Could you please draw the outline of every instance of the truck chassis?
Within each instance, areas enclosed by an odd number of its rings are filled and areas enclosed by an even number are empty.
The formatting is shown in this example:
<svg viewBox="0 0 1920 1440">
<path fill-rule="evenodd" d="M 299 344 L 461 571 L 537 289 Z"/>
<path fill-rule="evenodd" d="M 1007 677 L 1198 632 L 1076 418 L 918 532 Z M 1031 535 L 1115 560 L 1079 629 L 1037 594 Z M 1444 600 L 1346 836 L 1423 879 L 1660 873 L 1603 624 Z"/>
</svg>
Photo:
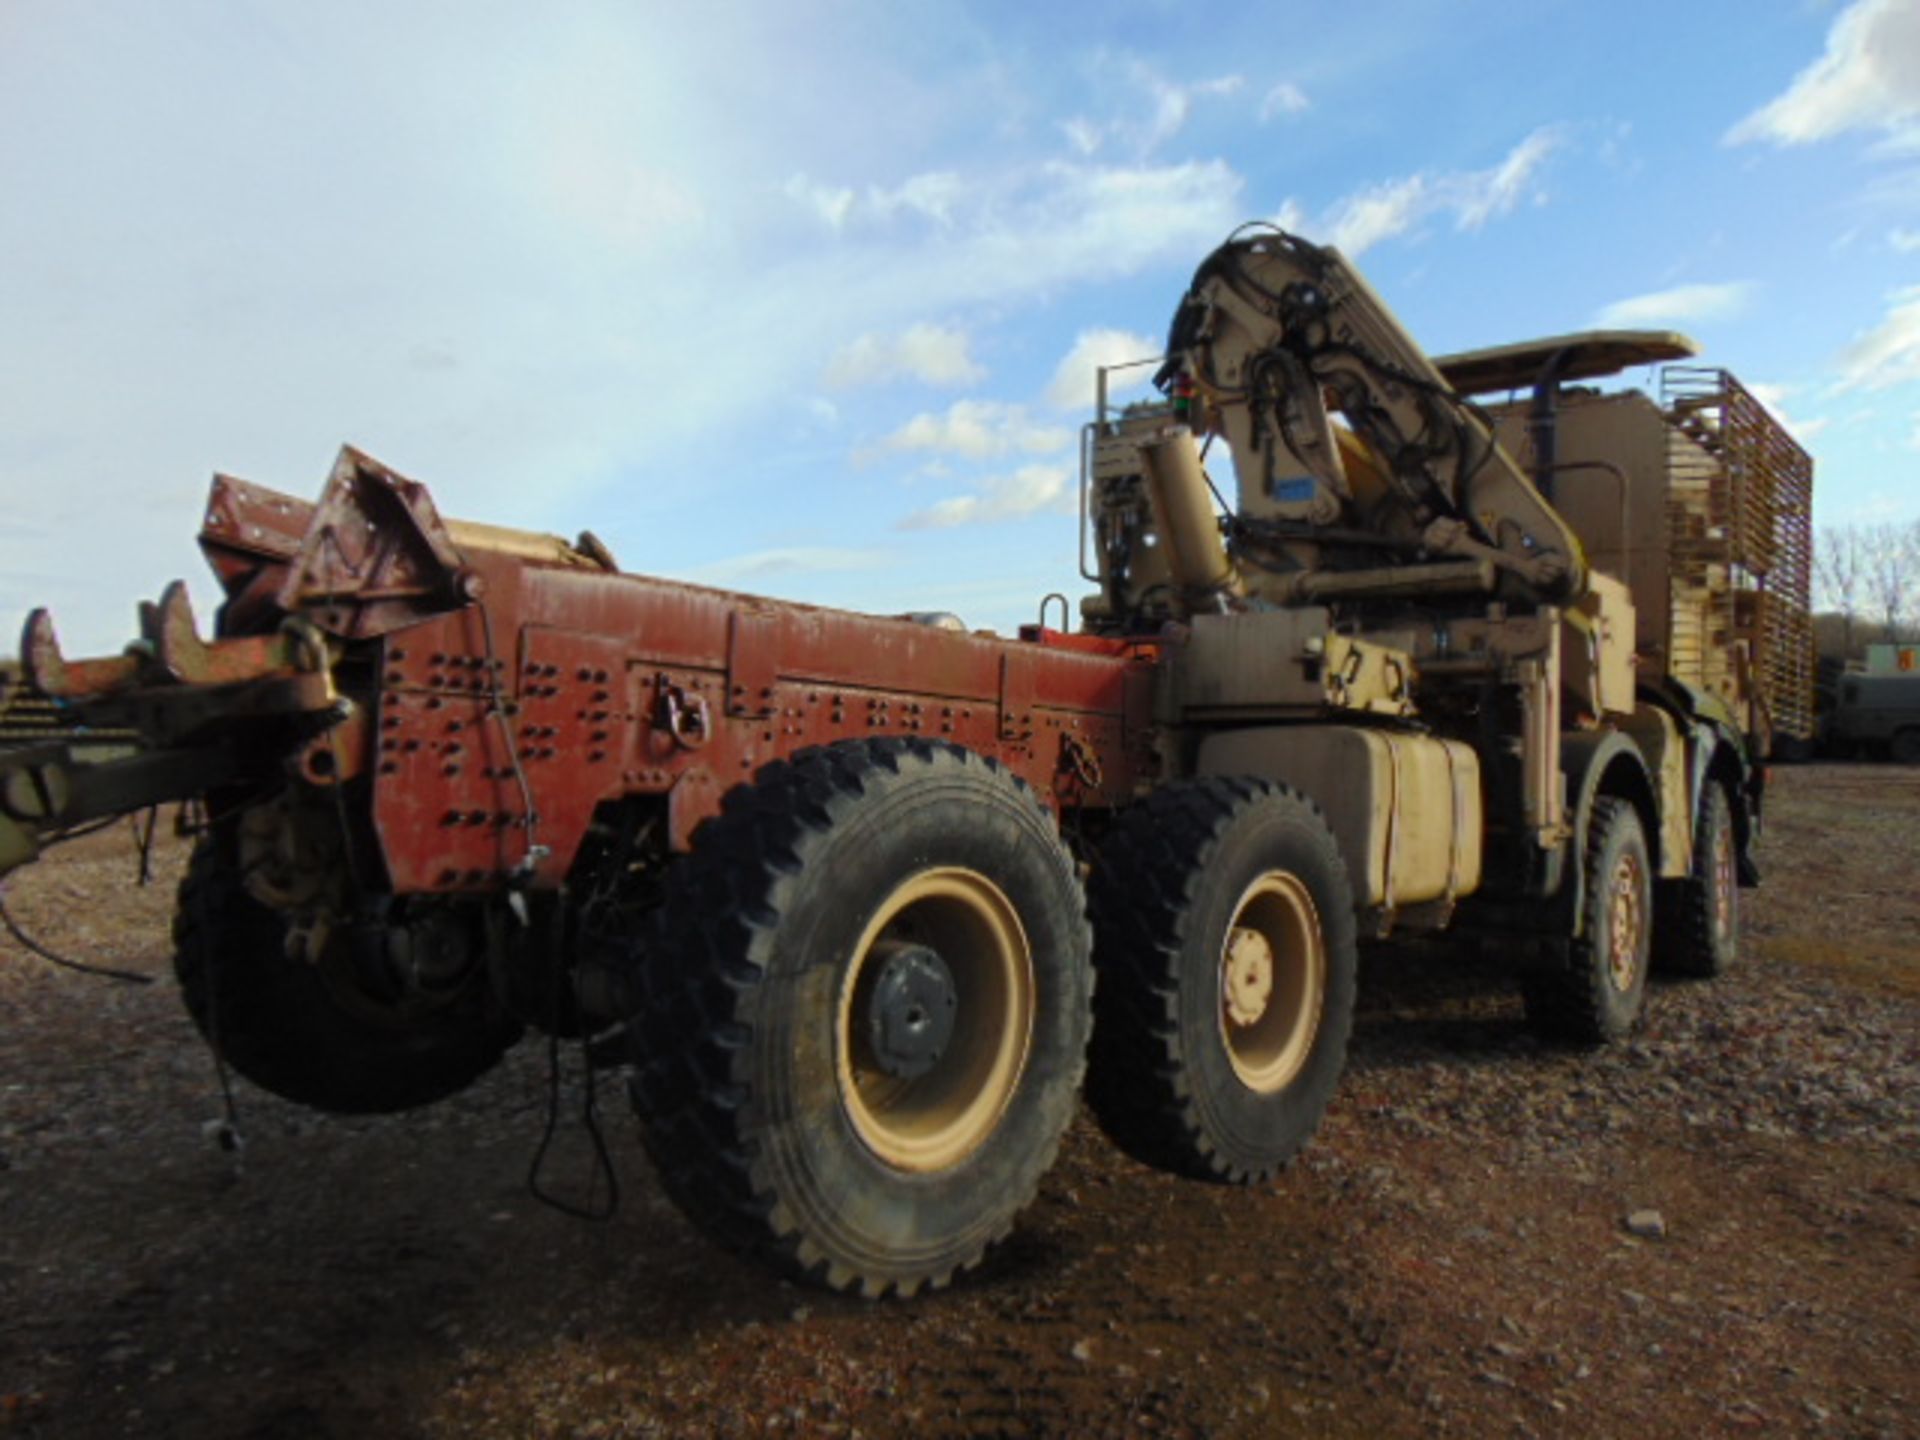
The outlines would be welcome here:
<svg viewBox="0 0 1920 1440">
<path fill-rule="evenodd" d="M 1114 1139 L 1154 1165 L 1240 1184 L 1272 1176 L 1314 1132 L 1343 1068 L 1360 942 L 1450 932 L 1514 950 L 1532 1019 L 1558 1036 L 1601 1043 L 1633 1027 L 1652 965 L 1708 976 L 1732 964 L 1763 786 L 1744 668 L 1724 669 L 1721 694 L 1635 662 L 1634 592 L 1597 571 L 1551 504 L 1553 410 L 1564 382 L 1683 346 L 1675 337 L 1576 337 L 1550 352 L 1536 391 L 1534 474 L 1516 464 L 1458 389 L 1539 355 L 1489 352 L 1435 368 L 1335 252 L 1269 234 L 1234 238 L 1202 266 L 1174 321 L 1160 404 L 1098 416 L 1086 435 L 1082 528 L 1096 558 L 1082 629 L 972 634 L 946 616 L 869 617 L 620 573 L 604 546 L 443 519 L 423 486 L 348 448 L 315 503 L 217 476 L 199 538 L 226 596 L 211 640 L 200 637 L 181 585 L 141 610 L 140 637 L 122 656 L 69 660 L 43 611 L 26 623 L 18 689 L 138 748 L 103 759 L 72 734 L 0 749 L 0 872 L 101 817 L 183 800 L 197 837 L 175 918 L 176 973 L 189 1011 L 225 1064 L 296 1102 L 347 1114 L 422 1106 L 467 1086 L 533 1026 L 627 1068 L 647 1147 L 671 1196 L 709 1234 L 801 1278 L 873 1296 L 947 1284 L 1007 1233 L 1050 1163 L 1082 1089 Z M 1217 516 L 1201 461 L 1211 436 L 1231 448 L 1240 503 Z"/>
</svg>

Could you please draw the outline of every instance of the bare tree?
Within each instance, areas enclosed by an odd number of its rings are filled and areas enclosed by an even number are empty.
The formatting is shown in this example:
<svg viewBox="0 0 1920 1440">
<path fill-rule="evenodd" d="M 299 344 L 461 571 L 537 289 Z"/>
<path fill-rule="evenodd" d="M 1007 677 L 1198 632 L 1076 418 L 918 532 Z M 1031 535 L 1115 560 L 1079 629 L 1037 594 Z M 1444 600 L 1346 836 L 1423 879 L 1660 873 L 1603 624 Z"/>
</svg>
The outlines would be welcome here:
<svg viewBox="0 0 1920 1440">
<path fill-rule="evenodd" d="M 1829 527 L 1822 528 L 1816 537 L 1813 560 L 1817 608 L 1839 613 L 1842 618 L 1844 656 L 1851 658 L 1854 647 L 1854 624 L 1860 608 L 1866 562 L 1862 531 L 1857 526 Z"/>
<path fill-rule="evenodd" d="M 1916 595 L 1920 590 L 1920 523 L 1888 524 L 1871 526 L 1862 533 L 1864 582 L 1869 600 L 1884 626 L 1886 640 L 1897 643 L 1902 637 L 1902 624 L 1908 617 Z"/>
<path fill-rule="evenodd" d="M 1906 639 L 1920 634 L 1920 518 L 1907 523 L 1900 536 L 1900 542 L 1906 599 L 1901 618 L 1906 626 Z"/>
</svg>

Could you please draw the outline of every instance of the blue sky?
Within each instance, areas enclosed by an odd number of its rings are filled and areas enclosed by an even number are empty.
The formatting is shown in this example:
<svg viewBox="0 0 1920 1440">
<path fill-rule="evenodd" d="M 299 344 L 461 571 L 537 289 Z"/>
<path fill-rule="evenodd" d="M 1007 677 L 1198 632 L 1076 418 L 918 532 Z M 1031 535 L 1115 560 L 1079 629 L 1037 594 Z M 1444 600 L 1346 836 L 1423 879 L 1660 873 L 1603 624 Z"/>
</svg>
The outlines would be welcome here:
<svg viewBox="0 0 1920 1440">
<path fill-rule="evenodd" d="M 951 608 L 975 624 L 1010 628 L 1075 579 L 1074 449 L 1096 362 L 1154 347 L 1195 263 L 1240 220 L 1275 218 L 1346 249 L 1432 353 L 1611 323 L 1683 329 L 1780 407 L 1815 455 L 1822 524 L 1920 515 L 1920 0 L 1639 3 L 1102 4 L 1081 20 L 1041 5 L 169 3 L 4 0 L 0 34 L 0 616 L 52 602 L 70 649 L 118 647 L 138 601 L 185 574 L 204 612 L 217 597 L 192 544 L 199 498 L 215 468 L 311 495 L 346 441 L 429 483 L 447 513 L 606 538 L 627 568 L 865 609 Z"/>
</svg>

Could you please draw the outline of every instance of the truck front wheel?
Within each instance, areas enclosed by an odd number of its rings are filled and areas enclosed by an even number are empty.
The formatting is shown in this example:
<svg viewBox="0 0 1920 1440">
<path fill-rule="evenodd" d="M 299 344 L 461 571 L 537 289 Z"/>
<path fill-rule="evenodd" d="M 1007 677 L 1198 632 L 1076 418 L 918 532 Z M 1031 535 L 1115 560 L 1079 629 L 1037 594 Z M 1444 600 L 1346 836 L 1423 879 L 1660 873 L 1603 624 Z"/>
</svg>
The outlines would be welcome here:
<svg viewBox="0 0 1920 1440">
<path fill-rule="evenodd" d="M 1205 1178 L 1250 1184 L 1271 1177 L 1317 1129 L 1343 1069 L 1356 989 L 1355 920 L 1349 882 L 1335 839 L 1313 804 L 1292 791 L 1260 780 L 1211 778 L 1164 787 L 1123 814 L 1101 850 L 1092 888 L 1098 992 L 1089 1096 L 1104 1127 L 1122 1147 L 1151 1164 Z"/>
<path fill-rule="evenodd" d="M 766 767 L 753 784 L 736 788 L 676 868 L 643 959 L 634 1092 L 646 1143 L 670 1197 L 715 1239 L 804 1279 L 873 1296 L 943 1285 L 1006 1234 L 1052 1161 L 1077 1099 L 1090 1021 L 1090 938 L 1078 874 L 1049 814 L 1023 784 L 998 765 L 952 745 L 882 739 L 824 747 Z"/>
<path fill-rule="evenodd" d="M 1545 957 L 1525 976 L 1524 993 L 1528 1018 L 1542 1034 L 1581 1044 L 1602 1044 L 1624 1038 L 1637 1022 L 1644 1004 L 1652 926 L 1652 884 L 1644 829 L 1637 811 L 1626 800 L 1603 796 L 1593 800 L 1584 855 L 1583 923 L 1580 936 L 1547 944 Z"/>
</svg>

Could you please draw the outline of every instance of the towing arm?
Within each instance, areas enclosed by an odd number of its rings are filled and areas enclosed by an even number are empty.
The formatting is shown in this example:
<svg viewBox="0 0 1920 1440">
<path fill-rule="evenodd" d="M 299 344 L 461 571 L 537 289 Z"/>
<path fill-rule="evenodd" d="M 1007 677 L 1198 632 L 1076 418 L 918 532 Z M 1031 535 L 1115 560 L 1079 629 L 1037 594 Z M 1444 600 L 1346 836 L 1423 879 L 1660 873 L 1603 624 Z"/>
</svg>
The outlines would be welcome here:
<svg viewBox="0 0 1920 1440">
<path fill-rule="evenodd" d="M 48 612 L 36 609 L 27 621 L 20 644 L 24 682 L 67 714 L 138 738 L 132 753 L 98 758 L 85 743 L 62 739 L 0 751 L 0 876 L 35 858 L 44 845 L 96 820 L 272 778 L 290 751 L 347 717 L 350 707 L 334 690 L 327 641 L 314 627 L 291 616 L 275 633 L 204 641 L 198 634 L 184 584 L 173 583 L 158 603 L 140 607 L 141 635 L 121 656 L 72 661 L 63 656 Z"/>
</svg>

